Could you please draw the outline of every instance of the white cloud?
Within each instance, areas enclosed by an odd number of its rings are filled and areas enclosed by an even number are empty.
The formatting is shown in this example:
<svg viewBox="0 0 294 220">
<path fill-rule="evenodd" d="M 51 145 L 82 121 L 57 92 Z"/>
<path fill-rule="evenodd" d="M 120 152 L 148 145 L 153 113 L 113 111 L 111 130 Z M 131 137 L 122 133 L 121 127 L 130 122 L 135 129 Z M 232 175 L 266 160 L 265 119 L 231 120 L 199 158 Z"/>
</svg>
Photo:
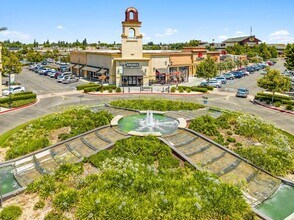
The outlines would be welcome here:
<svg viewBox="0 0 294 220">
<path fill-rule="evenodd" d="M 0 37 L 8 39 L 14 41 L 27 41 L 32 39 L 32 37 L 28 34 L 23 33 L 18 31 L 13 31 L 8 30 L 0 32 Z"/>
<path fill-rule="evenodd" d="M 60 30 L 65 28 L 61 25 L 59 25 L 55 27 L 57 28 L 55 29 L 60 29 Z"/>
<path fill-rule="evenodd" d="M 245 33 L 241 31 L 236 31 L 235 34 L 240 35 Z"/>
<path fill-rule="evenodd" d="M 146 34 L 141 32 L 142 35 L 144 40 L 150 40 L 152 38 L 146 35 Z"/>
<path fill-rule="evenodd" d="M 167 29 L 166 29 L 164 33 L 160 34 L 161 33 L 158 33 L 154 36 L 158 37 L 161 37 L 173 35 L 177 33 L 179 31 L 177 29 L 169 28 Z"/>
<path fill-rule="evenodd" d="M 220 35 L 219 37 L 218 35 L 218 39 L 223 40 L 228 39 L 228 36 L 224 35 Z"/>
<path fill-rule="evenodd" d="M 292 35 L 286 30 L 279 30 L 274 32 L 270 34 L 269 35 L 269 41 L 267 42 L 272 43 L 293 43 L 294 41 L 294 36 L 290 36 Z"/>
</svg>

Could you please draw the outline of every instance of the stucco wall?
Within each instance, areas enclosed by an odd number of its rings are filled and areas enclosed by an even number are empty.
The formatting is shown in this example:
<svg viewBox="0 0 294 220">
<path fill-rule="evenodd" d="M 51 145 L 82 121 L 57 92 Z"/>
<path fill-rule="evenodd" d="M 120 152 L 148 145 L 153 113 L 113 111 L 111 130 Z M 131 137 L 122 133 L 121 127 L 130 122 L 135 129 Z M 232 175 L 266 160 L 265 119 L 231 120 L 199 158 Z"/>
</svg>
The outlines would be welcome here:
<svg viewBox="0 0 294 220">
<path fill-rule="evenodd" d="M 94 54 L 88 53 L 87 56 L 87 65 L 100 67 L 109 68 L 109 69 L 111 68 L 112 58 L 111 54 L 107 55 L 108 54 L 103 55 L 98 54 Z"/>
<path fill-rule="evenodd" d="M 87 59 L 86 52 L 80 51 L 71 51 L 70 54 L 70 61 L 71 63 L 75 63 L 86 64 L 87 63 Z"/>
</svg>

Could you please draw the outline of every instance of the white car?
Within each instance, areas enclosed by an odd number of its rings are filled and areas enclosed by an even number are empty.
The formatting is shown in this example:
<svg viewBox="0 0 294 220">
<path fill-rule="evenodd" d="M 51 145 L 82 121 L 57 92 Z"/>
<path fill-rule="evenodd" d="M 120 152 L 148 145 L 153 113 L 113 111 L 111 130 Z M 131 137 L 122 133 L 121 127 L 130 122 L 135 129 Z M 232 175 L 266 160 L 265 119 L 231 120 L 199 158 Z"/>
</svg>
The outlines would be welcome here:
<svg viewBox="0 0 294 220">
<path fill-rule="evenodd" d="M 7 96 L 10 94 L 13 94 L 23 92 L 25 91 L 25 87 L 19 86 L 10 86 L 10 90 L 8 89 L 6 89 L 2 91 L 2 95 Z"/>
</svg>

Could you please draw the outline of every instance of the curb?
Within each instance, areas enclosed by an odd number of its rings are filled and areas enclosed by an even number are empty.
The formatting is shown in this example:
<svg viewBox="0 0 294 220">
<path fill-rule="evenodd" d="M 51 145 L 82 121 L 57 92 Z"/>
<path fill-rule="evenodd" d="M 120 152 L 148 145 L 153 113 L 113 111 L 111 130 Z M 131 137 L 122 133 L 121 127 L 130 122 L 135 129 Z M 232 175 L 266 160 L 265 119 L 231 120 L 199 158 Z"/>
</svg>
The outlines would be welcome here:
<svg viewBox="0 0 294 220">
<path fill-rule="evenodd" d="M 0 112 L 0 115 L 3 114 L 14 111 L 27 108 L 32 106 L 38 103 L 39 101 L 39 100 L 38 98 L 35 102 L 27 104 L 23 106 L 17 108 L 13 108 L 3 111 Z"/>
<path fill-rule="evenodd" d="M 125 95 L 141 95 L 139 94 L 144 95 L 161 95 L 165 94 L 163 95 L 180 96 L 178 95 L 183 96 L 188 96 L 203 95 L 206 93 L 200 94 L 183 93 L 166 93 L 156 92 L 152 92 L 148 93 L 148 92 L 130 93 L 106 93 L 108 94 L 104 93 L 105 94 L 101 93 L 91 93 L 93 92 L 86 93 L 82 92 L 85 94 L 91 95 L 104 96 L 108 96 Z"/>
<path fill-rule="evenodd" d="M 254 102 L 253 103 L 257 104 L 266 108 L 281 112 L 289 114 L 294 115 L 294 112 L 282 109 L 280 109 L 276 107 L 272 107 L 262 103 L 254 99 L 250 101 Z"/>
</svg>

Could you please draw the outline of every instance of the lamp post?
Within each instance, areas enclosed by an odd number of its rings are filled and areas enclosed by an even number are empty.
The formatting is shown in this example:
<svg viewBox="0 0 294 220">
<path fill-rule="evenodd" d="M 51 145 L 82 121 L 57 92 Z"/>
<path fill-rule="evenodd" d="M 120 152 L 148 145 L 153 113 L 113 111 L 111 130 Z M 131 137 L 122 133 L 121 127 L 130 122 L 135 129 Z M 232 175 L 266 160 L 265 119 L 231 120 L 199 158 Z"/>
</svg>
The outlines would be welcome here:
<svg viewBox="0 0 294 220">
<path fill-rule="evenodd" d="M 125 81 L 124 76 L 124 68 L 125 64 L 122 64 L 122 80 L 123 94 L 124 92 L 124 79 Z"/>
<path fill-rule="evenodd" d="M 9 109 L 10 109 L 12 104 L 11 95 L 11 74 L 9 71 L 9 78 L 8 83 L 9 89 L 8 87 L 9 95 Z M 13 69 L 11 69 L 14 74 L 14 67 L 11 68 Z"/>
<path fill-rule="evenodd" d="M 78 74 L 80 80 L 80 59 L 78 59 Z"/>
</svg>

